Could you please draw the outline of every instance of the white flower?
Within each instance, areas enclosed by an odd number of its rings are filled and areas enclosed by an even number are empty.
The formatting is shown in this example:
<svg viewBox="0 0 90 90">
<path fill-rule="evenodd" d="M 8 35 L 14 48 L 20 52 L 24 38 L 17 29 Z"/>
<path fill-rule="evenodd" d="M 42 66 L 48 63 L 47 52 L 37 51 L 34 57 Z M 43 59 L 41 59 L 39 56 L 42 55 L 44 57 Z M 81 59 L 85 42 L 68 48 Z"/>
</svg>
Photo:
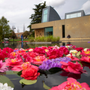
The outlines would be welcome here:
<svg viewBox="0 0 90 90">
<path fill-rule="evenodd" d="M 84 48 L 84 51 L 87 51 L 88 48 Z"/>
<path fill-rule="evenodd" d="M 70 53 L 74 54 L 78 52 L 77 50 L 70 50 Z"/>
<path fill-rule="evenodd" d="M 65 46 L 66 48 L 70 48 L 72 46 Z"/>
<path fill-rule="evenodd" d="M 15 89 L 9 86 L 8 85 L 7 83 L 3 84 L 4 83 L 0 83 L 0 90 L 13 90 Z"/>
<path fill-rule="evenodd" d="M 34 50 L 33 49 L 29 49 L 30 52 Z"/>
</svg>

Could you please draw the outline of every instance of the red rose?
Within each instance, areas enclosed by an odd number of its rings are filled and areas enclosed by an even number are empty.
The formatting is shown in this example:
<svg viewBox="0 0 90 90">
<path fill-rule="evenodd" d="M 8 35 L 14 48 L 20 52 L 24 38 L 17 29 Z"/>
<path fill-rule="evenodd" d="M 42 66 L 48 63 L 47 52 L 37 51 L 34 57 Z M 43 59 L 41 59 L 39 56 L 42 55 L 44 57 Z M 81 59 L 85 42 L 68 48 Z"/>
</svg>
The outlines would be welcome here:
<svg viewBox="0 0 90 90">
<path fill-rule="evenodd" d="M 76 48 L 75 49 L 75 50 L 80 51 L 84 50 L 83 49 L 83 47 L 78 47 Z"/>
<path fill-rule="evenodd" d="M 36 80 L 37 78 L 40 74 L 36 68 L 30 67 L 31 68 L 27 68 L 27 69 L 22 71 L 22 73 L 21 77 L 25 78 L 23 79 L 32 80 Z"/>
</svg>

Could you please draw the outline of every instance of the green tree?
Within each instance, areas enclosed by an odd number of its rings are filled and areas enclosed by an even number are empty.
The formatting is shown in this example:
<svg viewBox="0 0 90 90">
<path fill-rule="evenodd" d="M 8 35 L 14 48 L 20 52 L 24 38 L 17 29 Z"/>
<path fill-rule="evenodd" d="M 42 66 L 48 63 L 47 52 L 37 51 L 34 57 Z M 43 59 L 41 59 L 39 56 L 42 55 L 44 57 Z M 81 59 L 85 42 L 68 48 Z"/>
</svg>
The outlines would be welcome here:
<svg viewBox="0 0 90 90">
<path fill-rule="evenodd" d="M 9 21 L 3 16 L 2 17 L 0 20 L 0 25 L 2 28 L 2 38 L 9 37 L 10 31 L 10 26 L 8 24 Z"/>
<path fill-rule="evenodd" d="M 41 23 L 42 16 L 42 12 L 45 7 L 46 9 L 46 2 L 42 3 L 39 3 L 37 6 L 36 4 L 34 9 L 33 7 L 34 13 L 33 15 L 32 13 L 29 19 L 31 19 L 31 22 L 29 26 L 28 25 L 28 29 L 29 27 L 30 29 L 31 34 L 33 30 L 31 28 L 31 24 L 40 23 Z"/>
<path fill-rule="evenodd" d="M 2 41 L 2 26 L 0 26 L 0 41 Z"/>
<path fill-rule="evenodd" d="M 26 31 L 23 33 L 23 37 L 27 38 L 27 36 L 31 33 L 29 31 Z"/>
</svg>

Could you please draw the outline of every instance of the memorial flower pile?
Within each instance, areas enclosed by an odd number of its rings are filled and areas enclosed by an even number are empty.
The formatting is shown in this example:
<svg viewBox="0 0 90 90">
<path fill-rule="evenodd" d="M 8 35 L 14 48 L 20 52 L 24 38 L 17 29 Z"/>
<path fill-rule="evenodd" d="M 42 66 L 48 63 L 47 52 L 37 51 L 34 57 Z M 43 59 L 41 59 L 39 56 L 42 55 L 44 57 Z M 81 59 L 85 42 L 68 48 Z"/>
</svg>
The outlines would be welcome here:
<svg viewBox="0 0 90 90">
<path fill-rule="evenodd" d="M 23 79 L 28 80 L 37 80 L 37 78 L 43 73 L 40 71 L 50 71 L 50 69 L 57 68 L 61 70 L 66 72 L 67 73 L 75 74 L 76 76 L 80 75 L 85 72 L 84 71 L 83 69 L 84 65 L 83 66 L 82 62 L 90 64 L 90 49 L 85 49 L 81 47 L 77 47 L 72 45 L 69 45 L 65 46 L 53 46 L 45 47 L 45 46 L 33 48 L 24 49 L 20 48 L 22 49 L 15 48 L 15 49 L 8 48 L 0 49 L 0 72 L 4 72 L 8 70 L 17 71 L 17 74 L 23 78 Z M 58 86 L 54 87 L 51 89 L 49 90 L 88 90 L 90 89 L 88 85 L 85 83 L 81 83 L 77 82 L 74 78 L 68 78 L 67 81 Z"/>
</svg>

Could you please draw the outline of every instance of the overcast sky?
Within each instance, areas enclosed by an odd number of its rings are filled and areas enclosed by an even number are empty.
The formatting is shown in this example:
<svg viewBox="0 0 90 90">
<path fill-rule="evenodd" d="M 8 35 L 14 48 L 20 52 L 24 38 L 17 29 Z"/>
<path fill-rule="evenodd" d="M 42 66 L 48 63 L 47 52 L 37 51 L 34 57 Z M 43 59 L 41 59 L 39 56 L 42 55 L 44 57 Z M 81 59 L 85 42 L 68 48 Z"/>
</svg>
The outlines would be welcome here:
<svg viewBox="0 0 90 90">
<path fill-rule="evenodd" d="M 9 20 L 9 24 L 12 29 L 12 26 L 15 26 L 16 27 L 15 31 L 16 33 L 18 29 L 20 31 L 18 32 L 23 32 L 23 28 L 25 25 L 25 30 L 30 30 L 26 27 L 30 24 L 30 20 L 29 17 L 35 12 L 32 10 L 35 6 L 35 4 L 38 4 L 43 2 L 46 1 L 46 5 L 49 6 L 55 7 L 54 8 L 60 16 L 62 20 L 63 18 L 64 20 L 65 14 L 66 13 L 67 13 L 80 10 L 84 10 L 86 15 L 89 14 L 90 14 L 90 0 L 0 0 L 0 18 L 3 16 Z"/>
</svg>

